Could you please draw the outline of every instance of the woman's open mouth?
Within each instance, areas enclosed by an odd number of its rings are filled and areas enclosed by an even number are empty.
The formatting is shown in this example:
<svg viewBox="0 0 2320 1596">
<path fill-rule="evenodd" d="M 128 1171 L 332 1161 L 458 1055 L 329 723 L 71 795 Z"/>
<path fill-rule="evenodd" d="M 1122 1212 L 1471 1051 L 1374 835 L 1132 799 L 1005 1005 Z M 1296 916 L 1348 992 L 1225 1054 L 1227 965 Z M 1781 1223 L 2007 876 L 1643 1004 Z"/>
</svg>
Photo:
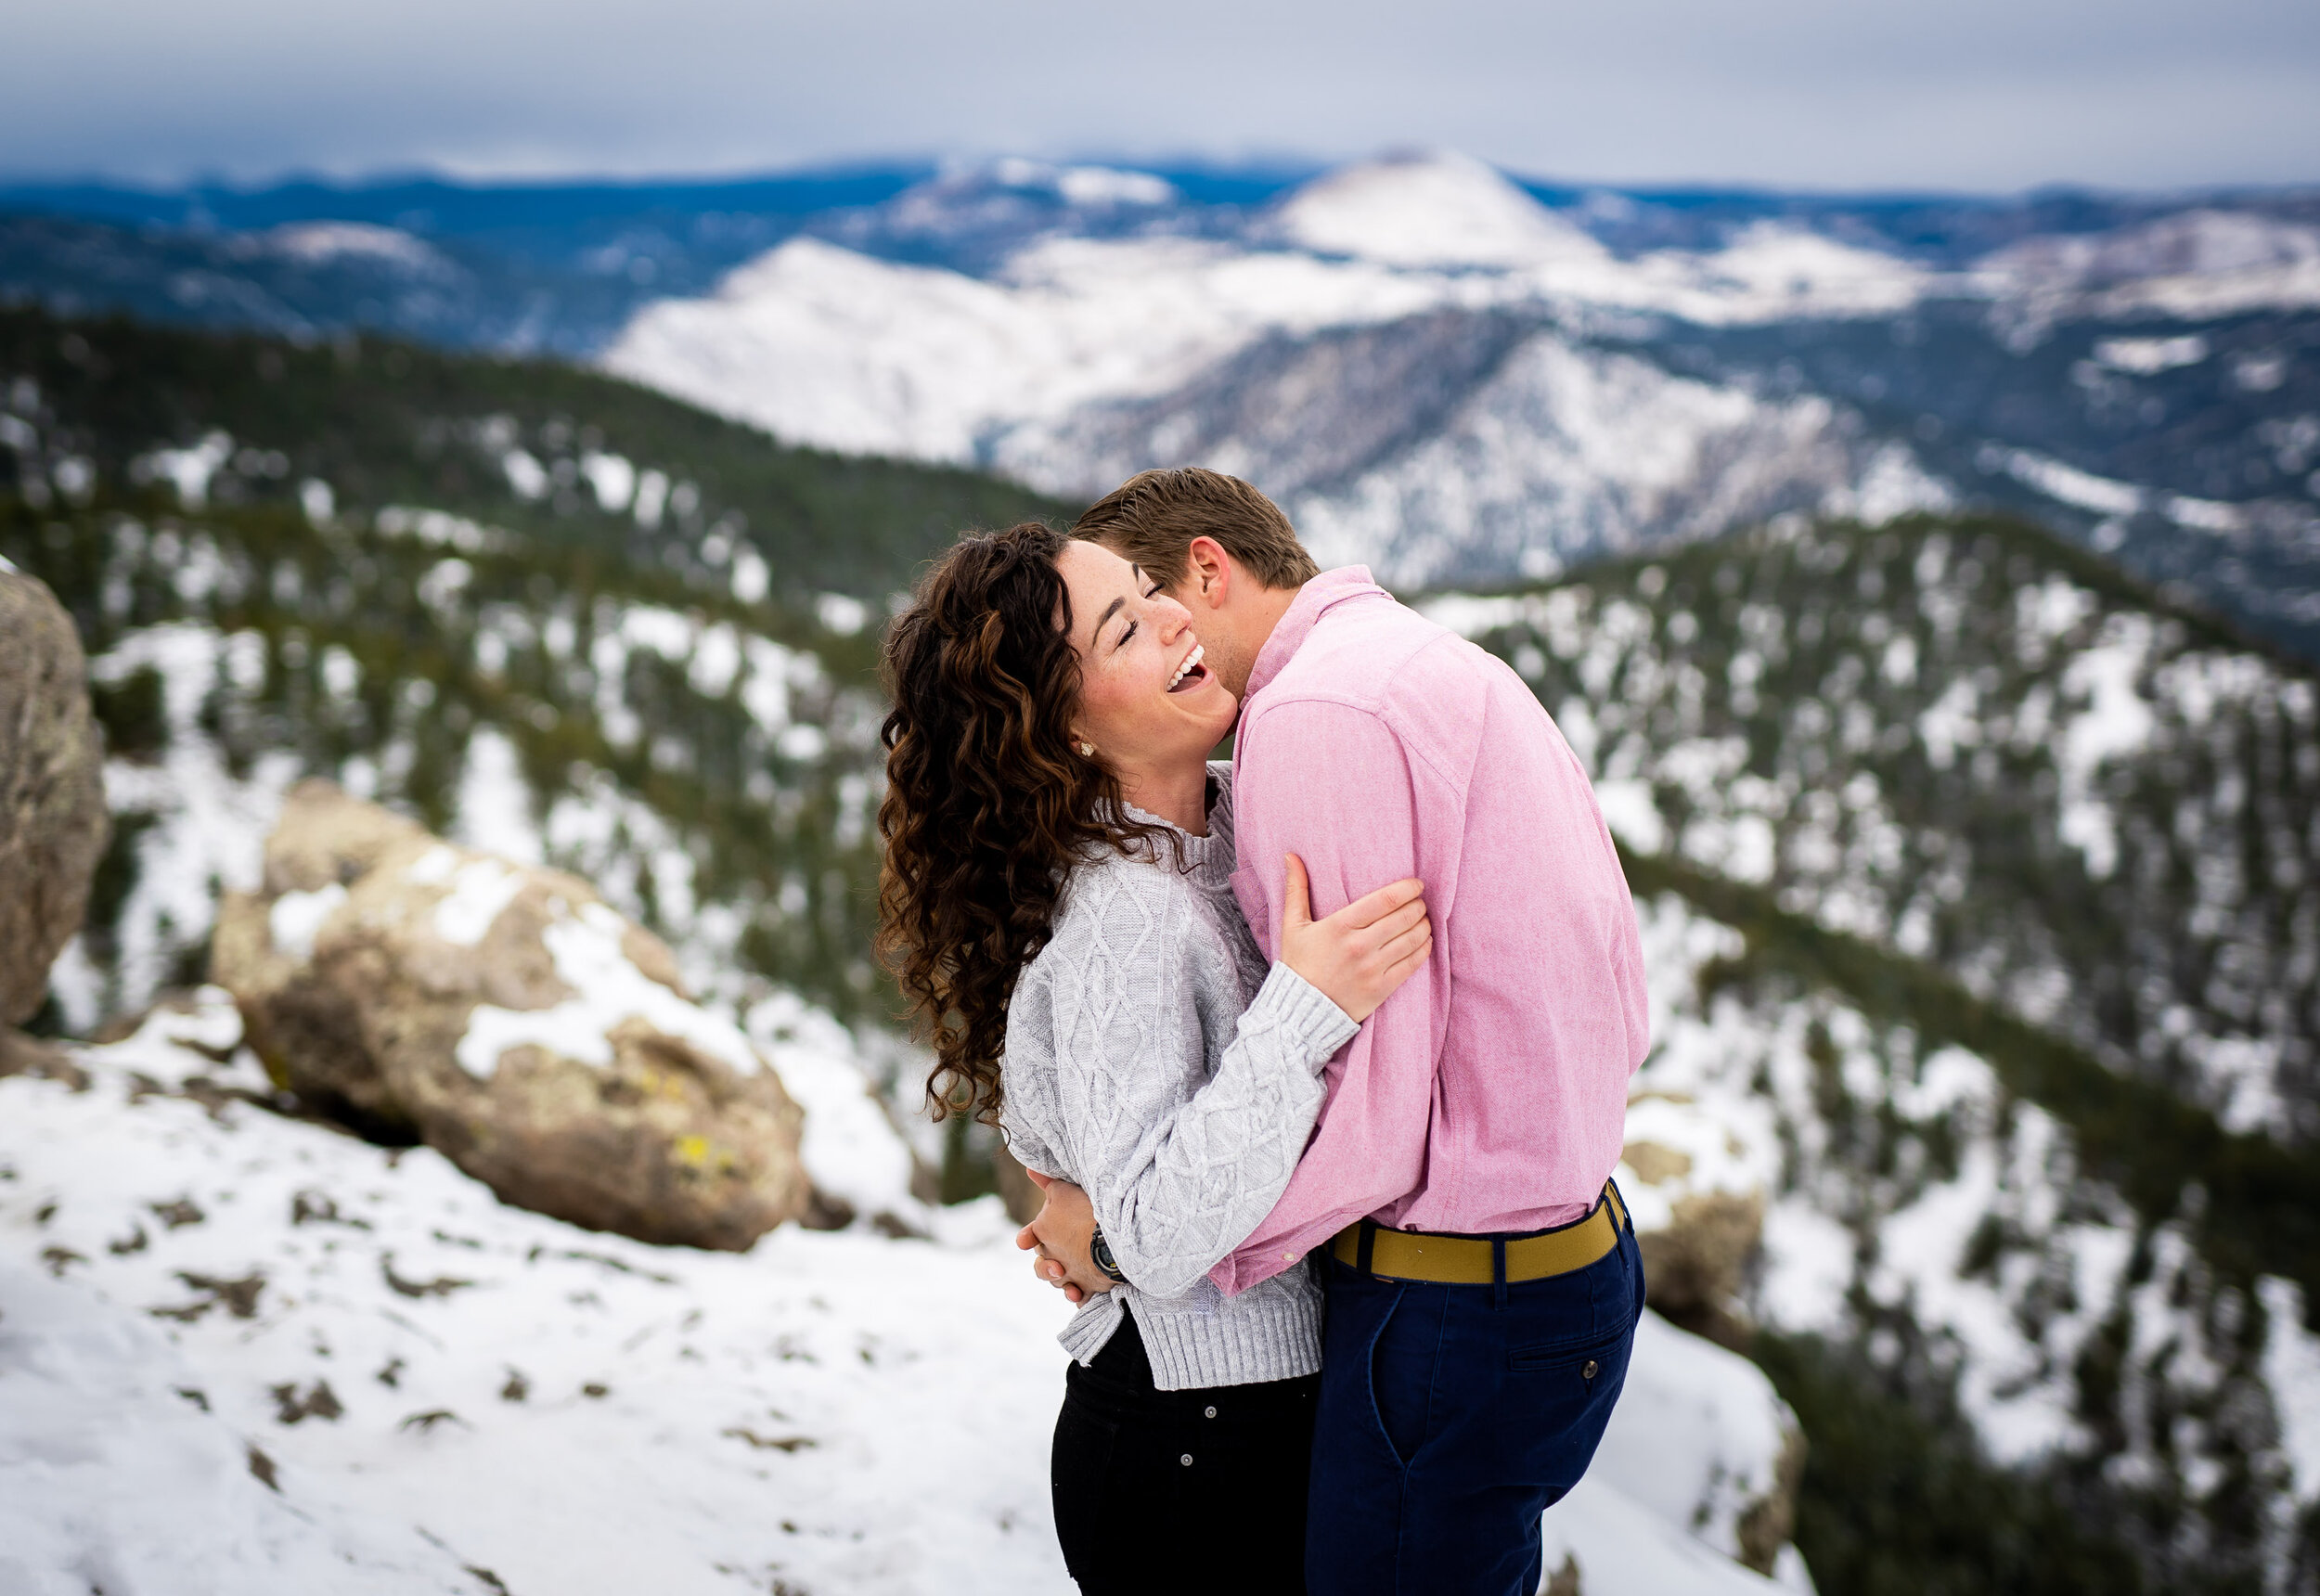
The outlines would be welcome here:
<svg viewBox="0 0 2320 1596">
<path fill-rule="evenodd" d="M 1172 693 L 1192 690 L 1206 679 L 1207 675 L 1203 662 L 1205 650 L 1202 646 L 1196 645 L 1177 669 L 1166 690 Z"/>
</svg>

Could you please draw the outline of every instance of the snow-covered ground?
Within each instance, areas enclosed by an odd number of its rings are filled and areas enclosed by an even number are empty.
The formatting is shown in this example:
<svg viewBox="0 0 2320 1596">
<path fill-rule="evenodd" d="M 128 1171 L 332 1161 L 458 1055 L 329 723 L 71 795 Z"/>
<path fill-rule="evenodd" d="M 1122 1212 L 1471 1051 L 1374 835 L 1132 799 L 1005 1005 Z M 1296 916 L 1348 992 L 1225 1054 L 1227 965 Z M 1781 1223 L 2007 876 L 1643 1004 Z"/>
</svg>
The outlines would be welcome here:
<svg viewBox="0 0 2320 1596">
<path fill-rule="evenodd" d="M 936 1214 L 933 1241 L 782 1229 L 743 1256 L 653 1248 L 504 1206 L 430 1150 L 386 1151 L 230 1095 L 265 1089 L 224 994 L 207 988 L 187 1008 L 160 1010 L 128 1040 L 78 1051 L 87 1087 L 24 1076 L 0 1080 L 0 1590 L 41 1596 L 456 1591 L 1067 1592 L 1049 1512 L 1046 1451 L 1063 1370 L 1061 1299 L 1031 1280 L 994 1199 Z M 1575 1559 L 1591 1596 L 1773 1590 L 1708 1544 L 1729 1532 L 1731 1482 L 1777 1448 L 1781 1411 L 1759 1373 L 1734 1357 L 1654 1321 L 1641 1342 L 1629 1399 L 1595 1478 L 1548 1518 L 1549 1570 Z M 862 1163 L 859 1182 L 890 1181 L 898 1164 L 857 1123 L 854 1145 L 820 1154 Z M 782 1047 L 812 1046 L 816 1031 L 793 1016 Z"/>
</svg>

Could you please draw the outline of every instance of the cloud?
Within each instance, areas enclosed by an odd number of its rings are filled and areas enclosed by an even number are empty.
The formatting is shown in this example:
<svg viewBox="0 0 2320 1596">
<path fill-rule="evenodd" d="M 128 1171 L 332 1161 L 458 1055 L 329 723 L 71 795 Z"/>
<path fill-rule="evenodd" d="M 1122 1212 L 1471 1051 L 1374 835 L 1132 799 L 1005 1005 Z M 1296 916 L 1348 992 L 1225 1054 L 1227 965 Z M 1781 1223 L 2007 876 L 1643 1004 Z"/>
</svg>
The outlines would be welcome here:
<svg viewBox="0 0 2320 1596">
<path fill-rule="evenodd" d="M 108 172 L 155 177 L 434 167 L 479 174 L 732 171 L 909 152 L 1333 157 L 1411 142 L 1454 146 L 1527 174 L 1609 181 L 2001 188 L 2060 180 L 2133 186 L 2320 178 L 2320 10 L 2304 0 L 1957 0 L 1940 6 L 1862 6 L 1856 0 L 1622 0 L 1619 5 L 1402 0 L 1179 0 L 1166 6 L 1064 5 L 1059 0 L 850 0 L 843 5 L 780 0 L 406 0 L 387 7 L 305 0 L 110 1 L 21 8 L 0 66 L 0 158 L 18 173 Z"/>
</svg>

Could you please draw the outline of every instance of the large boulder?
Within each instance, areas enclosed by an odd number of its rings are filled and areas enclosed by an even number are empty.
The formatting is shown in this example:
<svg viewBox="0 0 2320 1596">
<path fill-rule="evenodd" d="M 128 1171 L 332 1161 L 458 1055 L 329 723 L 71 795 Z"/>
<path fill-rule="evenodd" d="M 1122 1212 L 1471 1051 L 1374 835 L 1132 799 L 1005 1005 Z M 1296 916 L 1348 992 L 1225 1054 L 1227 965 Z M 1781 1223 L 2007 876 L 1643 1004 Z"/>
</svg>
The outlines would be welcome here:
<svg viewBox="0 0 2320 1596">
<path fill-rule="evenodd" d="M 419 1138 L 512 1203 L 649 1242 L 738 1250 L 807 1207 L 810 1186 L 799 1159 L 801 1113 L 740 1029 L 689 1001 L 667 946 L 618 914 L 583 879 L 457 847 L 324 781 L 293 789 L 267 849 L 262 891 L 225 895 L 213 940 L 213 978 L 234 994 L 251 1043 L 283 1087 L 373 1134 Z"/>
<path fill-rule="evenodd" d="M 110 834 L 102 779 L 102 742 L 90 713 L 84 655 L 72 622 L 45 585 L 0 560 L 0 1026 L 21 1023 L 42 1008 L 51 964 L 84 919 L 93 875 Z"/>
<path fill-rule="evenodd" d="M 1766 1161 L 1727 1121 L 1682 1096 L 1648 1092 L 1630 1100 L 1618 1178 L 1632 1216 L 1653 1308 L 1685 1329 L 1734 1347 L 1746 1344 L 1748 1328 L 1740 1299 L 1761 1250 L 1765 1204 Z"/>
</svg>

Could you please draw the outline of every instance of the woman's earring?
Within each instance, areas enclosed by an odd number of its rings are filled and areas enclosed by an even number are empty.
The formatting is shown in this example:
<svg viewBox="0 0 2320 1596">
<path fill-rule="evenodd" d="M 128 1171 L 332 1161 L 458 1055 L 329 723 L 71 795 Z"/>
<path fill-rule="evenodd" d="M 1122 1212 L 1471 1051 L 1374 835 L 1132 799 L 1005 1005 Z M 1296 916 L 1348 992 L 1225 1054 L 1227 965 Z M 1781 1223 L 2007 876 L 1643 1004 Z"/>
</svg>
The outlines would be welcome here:
<svg viewBox="0 0 2320 1596">
<path fill-rule="evenodd" d="M 1092 758 L 1097 752 L 1095 746 L 1090 742 L 1083 740 L 1076 743 L 1077 750 L 1083 757 Z"/>
</svg>

